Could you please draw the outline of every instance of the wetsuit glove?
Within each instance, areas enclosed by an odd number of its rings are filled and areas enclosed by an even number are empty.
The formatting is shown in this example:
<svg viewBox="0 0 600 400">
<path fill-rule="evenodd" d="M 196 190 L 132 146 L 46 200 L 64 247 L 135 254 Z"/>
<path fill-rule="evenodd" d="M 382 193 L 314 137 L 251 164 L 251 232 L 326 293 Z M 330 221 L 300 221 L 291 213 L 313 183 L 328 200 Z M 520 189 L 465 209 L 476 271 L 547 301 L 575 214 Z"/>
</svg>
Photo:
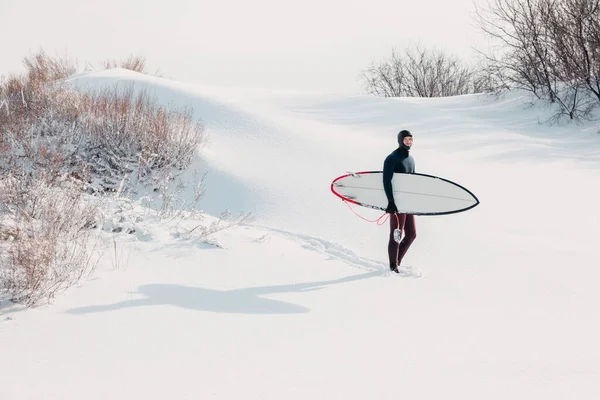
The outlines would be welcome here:
<svg viewBox="0 0 600 400">
<path fill-rule="evenodd" d="M 398 213 L 398 210 L 395 204 L 394 200 L 389 200 L 388 205 L 385 211 L 387 213 Z"/>
</svg>

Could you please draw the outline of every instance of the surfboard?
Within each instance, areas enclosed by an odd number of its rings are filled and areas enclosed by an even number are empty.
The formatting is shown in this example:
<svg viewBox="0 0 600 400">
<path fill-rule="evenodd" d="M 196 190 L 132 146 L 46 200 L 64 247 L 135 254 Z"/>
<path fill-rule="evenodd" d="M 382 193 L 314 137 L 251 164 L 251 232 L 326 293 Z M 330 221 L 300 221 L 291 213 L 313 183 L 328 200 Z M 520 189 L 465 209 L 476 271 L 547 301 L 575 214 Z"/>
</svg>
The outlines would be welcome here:
<svg viewBox="0 0 600 400">
<path fill-rule="evenodd" d="M 394 173 L 392 180 L 393 196 L 399 213 L 404 213 L 416 215 L 441 215 L 462 212 L 472 209 L 480 203 L 477 197 L 466 188 L 452 181 L 436 176 L 418 173 L 409 174 L 401 173 Z M 351 173 L 335 178 L 331 184 L 331 191 L 342 200 L 364 207 L 385 211 L 388 204 L 383 185 L 383 171 L 365 171 L 361 172 Z"/>
</svg>

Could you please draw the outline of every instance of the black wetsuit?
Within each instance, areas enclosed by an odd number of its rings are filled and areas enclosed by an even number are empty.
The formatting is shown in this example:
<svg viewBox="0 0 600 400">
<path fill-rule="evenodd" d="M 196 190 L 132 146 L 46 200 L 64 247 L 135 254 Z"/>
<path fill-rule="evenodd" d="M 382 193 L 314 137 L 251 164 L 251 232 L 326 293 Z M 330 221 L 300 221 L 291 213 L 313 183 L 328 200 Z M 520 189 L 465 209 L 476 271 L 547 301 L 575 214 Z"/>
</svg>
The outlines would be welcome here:
<svg viewBox="0 0 600 400">
<path fill-rule="evenodd" d="M 398 267 L 401 263 L 404 256 L 416 237 L 416 229 L 414 215 L 393 213 L 390 217 L 390 232 L 388 242 L 388 254 L 391 271 L 398 272 Z M 400 147 L 387 156 L 384 162 L 383 173 L 383 182 L 385 193 L 389 202 L 395 203 L 393 196 L 392 183 L 393 173 L 415 173 L 415 163 L 413 158 L 406 149 Z M 397 243 L 394 238 L 394 231 L 399 228 L 401 232 L 404 231 L 404 236 L 400 243 Z"/>
<path fill-rule="evenodd" d="M 387 156 L 384 162 L 383 171 L 383 184 L 385 193 L 388 201 L 394 201 L 391 180 L 392 182 L 393 173 L 415 173 L 415 163 L 413 158 L 406 149 L 400 147 Z"/>
</svg>

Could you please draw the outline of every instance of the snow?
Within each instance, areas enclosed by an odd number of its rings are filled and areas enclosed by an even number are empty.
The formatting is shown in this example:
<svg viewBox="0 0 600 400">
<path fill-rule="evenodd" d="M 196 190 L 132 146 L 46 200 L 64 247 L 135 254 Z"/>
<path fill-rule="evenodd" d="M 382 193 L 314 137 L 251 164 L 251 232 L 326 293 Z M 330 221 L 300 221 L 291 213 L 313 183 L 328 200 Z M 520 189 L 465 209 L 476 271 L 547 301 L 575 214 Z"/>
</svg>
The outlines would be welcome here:
<svg viewBox="0 0 600 400">
<path fill-rule="evenodd" d="M 455 396 L 464 399 L 591 399 L 600 397 L 600 294 L 596 288 L 600 277 L 596 251 L 599 223 L 597 183 L 600 177 L 600 140 L 593 125 L 542 126 L 537 122 L 551 114 L 541 106 L 528 107 L 525 94 L 514 93 L 498 98 L 476 95 L 439 99 L 387 99 L 362 96 L 191 85 L 117 69 L 79 74 L 71 82 L 89 88 L 118 83 L 145 88 L 166 104 L 191 107 L 206 124 L 209 140 L 183 178 L 193 183 L 193 172 L 208 172 L 202 208 L 213 219 L 225 210 L 255 213 L 256 222 L 215 232 L 205 244 L 199 237 L 182 235 L 183 228 L 194 228 L 195 221 L 163 223 L 138 205 L 127 209 L 128 219 L 136 221 L 136 233 L 105 236 L 105 255 L 93 279 L 62 294 L 51 304 L 23 311 L 5 305 L 0 316 L 0 399 L 156 399 L 173 398 L 332 399 L 436 399 Z M 470 189 L 482 203 L 468 212 L 448 216 L 417 217 L 417 238 L 407 254 L 402 275 L 389 274 L 386 259 L 388 224 L 369 223 L 355 216 L 328 188 L 332 180 L 348 171 L 380 170 L 384 159 L 396 146 L 395 134 L 401 129 L 411 129 L 415 140 L 412 152 L 418 172 L 445 177 Z M 353 205 L 352 211 L 375 221 L 382 213 Z"/>
</svg>

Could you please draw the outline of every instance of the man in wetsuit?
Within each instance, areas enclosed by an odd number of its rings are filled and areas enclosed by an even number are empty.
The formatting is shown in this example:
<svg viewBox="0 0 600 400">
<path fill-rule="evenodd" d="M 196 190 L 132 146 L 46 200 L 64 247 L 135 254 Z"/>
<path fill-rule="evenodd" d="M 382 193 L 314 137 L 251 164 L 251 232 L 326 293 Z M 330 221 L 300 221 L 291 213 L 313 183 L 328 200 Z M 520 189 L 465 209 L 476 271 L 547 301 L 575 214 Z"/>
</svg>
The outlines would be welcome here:
<svg viewBox="0 0 600 400">
<path fill-rule="evenodd" d="M 399 272 L 398 267 L 401 263 L 403 257 L 416 237 L 415 219 L 413 214 L 399 213 L 394 200 L 392 185 L 392 178 L 394 173 L 415 173 L 415 163 L 413 158 L 409 153 L 413 140 L 412 134 L 407 130 L 401 130 L 397 136 L 399 147 L 386 157 L 383 168 L 383 182 L 384 190 L 388 200 L 388 205 L 385 211 L 390 214 L 390 230 L 388 246 L 388 251 L 390 270 L 397 273 Z M 394 230 L 399 229 L 400 237 L 404 231 L 404 238 L 398 243 L 394 237 Z"/>
</svg>

